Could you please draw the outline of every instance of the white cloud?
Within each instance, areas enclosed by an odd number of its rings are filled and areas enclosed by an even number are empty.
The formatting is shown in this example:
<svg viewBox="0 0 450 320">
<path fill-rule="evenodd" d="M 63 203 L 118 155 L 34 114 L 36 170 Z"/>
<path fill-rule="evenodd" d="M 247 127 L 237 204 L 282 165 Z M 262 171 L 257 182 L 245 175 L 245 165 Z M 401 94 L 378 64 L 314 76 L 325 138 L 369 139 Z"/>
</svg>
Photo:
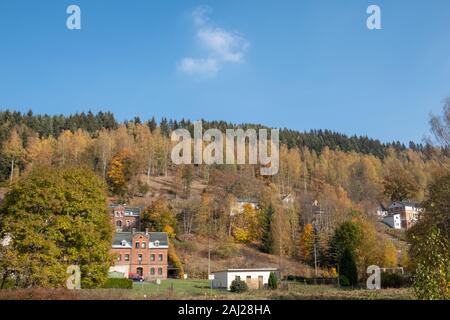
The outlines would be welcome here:
<svg viewBox="0 0 450 320">
<path fill-rule="evenodd" d="M 249 45 L 247 41 L 243 37 L 238 34 L 226 31 L 222 29 L 218 28 L 213 29 L 209 28 L 207 29 L 200 29 L 197 34 L 198 37 L 202 44 L 208 48 L 211 52 L 213 54 L 218 57 L 224 61 L 231 62 L 241 62 L 247 49 Z"/>
<path fill-rule="evenodd" d="M 188 74 L 192 75 L 209 76 L 207 77 L 214 76 L 218 72 L 219 68 L 218 62 L 214 58 L 199 59 L 187 58 L 183 58 L 179 64 L 179 69 L 184 72 Z"/>
<path fill-rule="evenodd" d="M 192 15 L 194 22 L 196 26 L 201 26 L 206 25 L 209 21 L 210 20 L 209 15 L 211 14 L 212 10 L 209 6 L 198 6 L 192 13 Z"/>
<path fill-rule="evenodd" d="M 218 72 L 222 65 L 229 63 L 238 63 L 243 61 L 246 52 L 249 47 L 249 42 L 243 36 L 236 32 L 228 31 L 222 28 L 212 26 L 209 16 L 212 11 L 210 7 L 204 6 L 199 6 L 193 11 L 192 16 L 194 24 L 197 29 L 197 38 L 200 43 L 206 50 L 207 58 L 196 58 L 186 57 L 181 60 L 178 65 L 180 70 L 188 74 L 193 75 L 213 76 Z"/>
</svg>

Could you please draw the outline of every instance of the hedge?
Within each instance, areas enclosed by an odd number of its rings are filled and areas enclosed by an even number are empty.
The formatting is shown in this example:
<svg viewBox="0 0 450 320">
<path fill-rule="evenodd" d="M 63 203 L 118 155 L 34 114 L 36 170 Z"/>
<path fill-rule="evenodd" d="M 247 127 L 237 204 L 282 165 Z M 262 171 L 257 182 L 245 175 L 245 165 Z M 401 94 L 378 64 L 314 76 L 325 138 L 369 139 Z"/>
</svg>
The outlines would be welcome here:
<svg viewBox="0 0 450 320">
<path fill-rule="evenodd" d="M 410 280 L 409 278 L 396 273 L 392 273 L 382 272 L 381 275 L 381 284 L 382 288 L 397 288 L 406 287 L 410 285 Z"/>
<path fill-rule="evenodd" d="M 128 289 L 132 289 L 133 285 L 133 281 L 131 279 L 123 278 L 108 278 L 106 282 L 103 287 L 106 288 L 113 288 Z"/>
</svg>

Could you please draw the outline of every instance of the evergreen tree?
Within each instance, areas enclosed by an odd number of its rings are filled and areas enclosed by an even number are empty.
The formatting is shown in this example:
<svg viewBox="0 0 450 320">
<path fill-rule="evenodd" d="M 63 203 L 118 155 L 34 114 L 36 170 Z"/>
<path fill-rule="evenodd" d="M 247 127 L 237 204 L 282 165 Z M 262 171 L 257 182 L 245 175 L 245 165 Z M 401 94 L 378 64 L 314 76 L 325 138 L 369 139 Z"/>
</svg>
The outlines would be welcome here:
<svg viewBox="0 0 450 320">
<path fill-rule="evenodd" d="M 278 280 L 274 272 L 271 272 L 269 276 L 268 283 L 268 287 L 271 289 L 277 289 L 278 285 Z"/>
<path fill-rule="evenodd" d="M 261 248 L 263 252 L 268 253 L 273 253 L 273 240 L 271 224 L 273 215 L 274 215 L 274 209 L 271 203 L 265 210 L 263 210 L 262 220 L 262 229 Z"/>
<path fill-rule="evenodd" d="M 345 248 L 339 260 L 339 275 L 341 276 L 345 276 L 345 277 L 348 281 L 350 286 L 354 286 L 357 282 L 358 275 L 357 270 L 355 255 L 353 251 L 349 248 Z"/>
</svg>

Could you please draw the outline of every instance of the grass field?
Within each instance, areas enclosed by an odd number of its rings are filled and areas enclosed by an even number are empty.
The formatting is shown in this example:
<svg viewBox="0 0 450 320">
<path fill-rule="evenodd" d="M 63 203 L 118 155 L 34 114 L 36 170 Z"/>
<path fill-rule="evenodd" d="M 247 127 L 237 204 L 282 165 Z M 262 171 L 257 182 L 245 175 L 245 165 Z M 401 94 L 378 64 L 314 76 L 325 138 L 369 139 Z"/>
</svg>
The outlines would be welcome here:
<svg viewBox="0 0 450 320">
<path fill-rule="evenodd" d="M 374 300 L 378 299 L 387 300 L 407 300 L 414 299 L 413 291 L 409 288 L 395 289 L 385 289 L 374 291 L 359 289 L 342 289 L 329 285 L 309 285 L 299 284 L 291 285 L 289 290 L 285 289 L 269 290 L 255 290 L 240 294 L 231 293 L 221 289 L 216 289 L 210 290 L 208 280 L 163 280 L 159 286 L 153 283 L 135 283 L 132 289 L 85 289 L 74 291 L 62 289 L 8 289 L 0 290 L 0 300 L 11 299 L 55 300 L 66 299 L 81 300 L 79 299 L 124 300 L 137 299 L 141 300 L 148 299 L 216 299 L 234 300 L 241 299 L 249 300 L 256 299 L 314 300 L 331 300 L 353 299 Z"/>
<path fill-rule="evenodd" d="M 227 294 L 226 290 L 213 289 L 211 290 L 210 286 L 210 282 L 207 280 L 184 280 L 169 279 L 161 281 L 160 286 L 155 283 L 135 283 L 132 290 L 137 294 L 141 295 L 145 295 L 149 297 L 153 296 L 162 295 L 175 296 L 180 298 L 184 297 L 203 296 L 207 296 L 212 294 Z"/>
</svg>

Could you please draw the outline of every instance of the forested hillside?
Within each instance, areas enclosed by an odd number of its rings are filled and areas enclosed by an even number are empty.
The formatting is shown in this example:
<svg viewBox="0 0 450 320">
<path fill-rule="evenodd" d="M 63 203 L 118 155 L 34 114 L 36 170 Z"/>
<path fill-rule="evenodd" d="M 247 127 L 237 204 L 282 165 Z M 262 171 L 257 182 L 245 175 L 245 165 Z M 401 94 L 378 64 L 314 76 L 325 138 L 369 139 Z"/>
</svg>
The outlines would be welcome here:
<svg viewBox="0 0 450 320">
<path fill-rule="evenodd" d="M 407 258 L 397 254 L 396 248 L 389 237 L 377 231 L 375 215 L 377 207 L 393 200 L 414 200 L 419 202 L 425 199 L 427 187 L 448 168 L 448 161 L 439 148 L 412 143 L 407 147 L 399 143 L 384 144 L 377 140 L 320 130 L 304 133 L 286 129 L 280 130 L 280 170 L 276 176 L 260 176 L 256 167 L 249 165 L 190 165 L 176 166 L 170 162 L 171 141 L 169 137 L 172 130 L 182 127 L 192 130 L 192 122 L 185 120 L 177 121 L 163 118 L 158 124 L 154 118 L 144 121 L 138 118 L 120 123 L 109 113 L 84 113 L 67 116 L 53 116 L 5 111 L 0 113 L 0 180 L 7 189 L 35 168 L 46 167 L 58 168 L 80 166 L 92 171 L 107 183 L 111 199 L 115 201 L 146 204 L 143 219 L 151 229 L 169 232 L 181 247 L 184 238 L 212 236 L 218 244 L 213 253 L 223 258 L 232 255 L 236 243 L 247 244 L 261 251 L 313 264 L 312 246 L 316 244 L 320 266 L 331 265 L 330 252 L 334 234 L 339 226 L 350 220 L 364 235 L 364 241 L 359 244 L 358 267 L 374 263 L 385 266 L 406 265 Z M 250 199 L 258 204 L 257 208 L 245 207 L 242 215 L 230 216 L 230 205 L 237 199 Z M 204 129 L 213 127 L 224 130 L 239 126 L 223 122 L 203 122 Z M 290 193 L 294 201 L 287 206 L 281 199 Z M 179 265 L 185 263 L 172 254 L 172 262 Z M 166 192 L 155 186 L 155 181 L 165 185 Z M 264 126 L 245 124 L 238 127 L 247 128 Z M 314 220 L 316 228 L 311 228 Z"/>
</svg>

